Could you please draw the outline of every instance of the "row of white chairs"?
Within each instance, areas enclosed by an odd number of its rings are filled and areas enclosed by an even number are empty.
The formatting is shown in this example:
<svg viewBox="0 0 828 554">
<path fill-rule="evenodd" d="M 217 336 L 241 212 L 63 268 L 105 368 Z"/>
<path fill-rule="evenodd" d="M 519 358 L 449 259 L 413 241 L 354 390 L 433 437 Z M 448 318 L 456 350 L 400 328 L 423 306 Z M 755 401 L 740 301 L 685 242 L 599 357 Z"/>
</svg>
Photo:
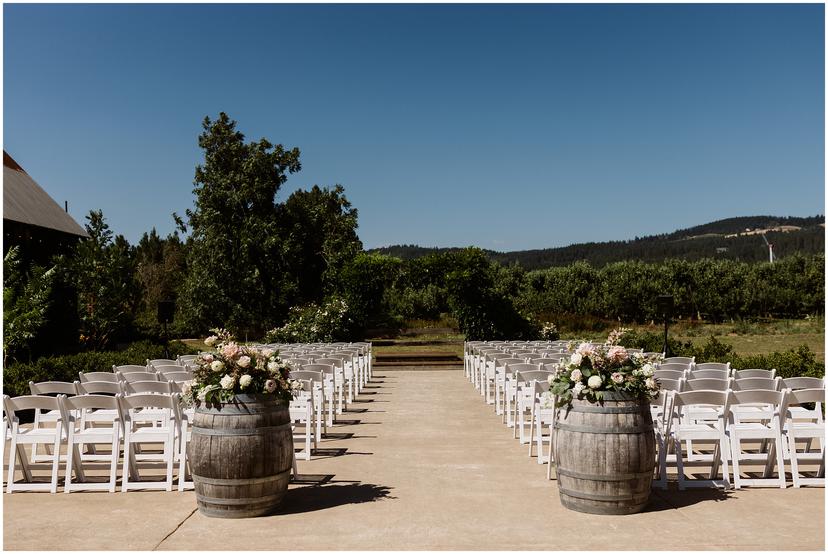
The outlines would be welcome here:
<svg viewBox="0 0 828 554">
<path fill-rule="evenodd" d="M 47 490 L 56 493 L 61 462 L 65 464 L 64 491 L 68 493 L 74 490 L 107 490 L 115 493 L 118 467 L 122 466 L 121 491 L 139 488 L 173 490 L 173 466 L 178 465 L 178 489 L 183 490 L 192 486 L 192 482 L 185 482 L 187 425 L 188 419 L 181 406 L 179 394 L 118 394 L 113 396 L 101 394 L 62 395 L 52 396 L 31 395 L 12 398 L 4 395 L 4 409 L 8 422 L 9 459 L 8 463 L 7 494 L 19 490 Z M 50 446 L 51 476 L 49 483 L 34 483 L 31 467 L 24 448 L 27 443 L 34 451 L 38 445 Z M 27 410 L 52 415 L 54 426 L 28 426 L 20 423 L 19 413 Z M 162 463 L 165 470 L 165 480 L 141 480 L 140 467 L 148 462 Z M 105 482 L 91 482 L 87 479 L 88 461 L 97 466 L 106 461 L 110 463 L 108 478 Z M 109 445 L 109 453 L 100 453 L 92 448 L 88 454 L 81 451 L 84 445 L 91 447 Z M 15 472 L 19 462 L 25 482 L 15 482 Z M 151 451 L 138 447 L 161 444 L 161 452 Z"/>
</svg>

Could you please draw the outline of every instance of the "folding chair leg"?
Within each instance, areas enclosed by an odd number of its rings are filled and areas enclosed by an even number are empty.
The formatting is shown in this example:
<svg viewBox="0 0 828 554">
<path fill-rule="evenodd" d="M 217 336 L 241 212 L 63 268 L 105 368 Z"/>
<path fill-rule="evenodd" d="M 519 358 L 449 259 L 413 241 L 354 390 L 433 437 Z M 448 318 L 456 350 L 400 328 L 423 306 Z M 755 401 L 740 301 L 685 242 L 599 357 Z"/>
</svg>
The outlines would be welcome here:
<svg viewBox="0 0 828 554">
<path fill-rule="evenodd" d="M 173 468 L 176 456 L 175 453 L 175 437 L 172 430 L 164 445 L 164 454 L 167 459 L 166 484 L 166 489 L 168 492 L 172 491 L 173 485 Z"/>
<path fill-rule="evenodd" d="M 12 493 L 13 489 L 16 459 L 20 453 L 21 460 L 25 459 L 25 452 L 19 452 L 16 438 L 14 433 L 12 433 L 9 449 L 9 461 L 8 468 L 7 489 L 7 493 Z"/>
<path fill-rule="evenodd" d="M 110 481 L 109 492 L 112 493 L 116 492 L 117 469 L 120 451 L 120 439 L 117 427 L 113 432 L 113 438 L 111 448 L 112 458 L 110 464 Z"/>
<path fill-rule="evenodd" d="M 56 431 L 56 439 L 54 445 L 52 468 L 51 483 L 50 492 L 53 494 L 57 492 L 60 458 L 61 433 Z"/>
<path fill-rule="evenodd" d="M 130 475 L 132 468 L 132 448 L 129 431 L 127 431 L 124 441 L 124 456 L 122 476 L 122 483 L 121 492 L 126 492 L 128 489 L 128 484 Z M 137 474 L 133 476 L 137 478 Z"/>
</svg>

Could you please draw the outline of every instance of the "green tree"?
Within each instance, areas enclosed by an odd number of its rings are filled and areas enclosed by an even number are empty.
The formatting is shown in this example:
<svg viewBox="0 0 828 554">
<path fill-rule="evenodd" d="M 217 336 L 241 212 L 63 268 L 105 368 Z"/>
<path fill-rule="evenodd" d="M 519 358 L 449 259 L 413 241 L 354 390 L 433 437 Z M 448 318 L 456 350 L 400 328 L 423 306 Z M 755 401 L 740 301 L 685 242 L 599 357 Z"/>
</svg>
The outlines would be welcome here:
<svg viewBox="0 0 828 554">
<path fill-rule="evenodd" d="M 343 266 L 362 251 L 362 244 L 356 233 L 357 225 L 357 211 L 344 196 L 344 189 L 340 184 L 332 189 L 314 186 L 309 190 L 296 190 L 279 209 L 279 226 L 286 269 L 291 279 L 291 289 L 295 291 L 294 304 L 319 303 L 324 296 L 337 290 Z"/>
<path fill-rule="evenodd" d="M 72 256 L 67 260 L 67 270 L 78 295 L 78 311 L 81 327 L 82 343 L 94 350 L 104 349 L 113 338 L 129 328 L 139 299 L 138 291 L 134 279 L 134 253 L 126 240 L 120 235 L 114 238 L 102 212 L 98 210 L 89 212 L 86 226 L 88 238 L 77 243 Z"/>
<path fill-rule="evenodd" d="M 150 233 L 144 233 L 135 249 L 136 257 L 136 277 L 141 289 L 141 295 L 137 319 L 138 326 L 145 332 L 156 335 L 160 334 L 160 327 L 157 321 L 157 302 L 165 300 L 175 301 L 185 275 L 185 248 L 177 233 L 173 233 L 162 239 L 153 227 Z"/>
<path fill-rule="evenodd" d="M 48 269 L 35 265 L 27 272 L 20 258 L 20 248 L 16 246 L 9 249 L 4 259 L 3 318 L 3 362 L 5 367 L 13 360 L 18 359 L 23 352 L 28 352 L 30 360 L 32 356 L 32 345 L 47 322 L 47 317 L 51 302 L 52 288 L 56 272 L 54 267 Z"/>
<path fill-rule="evenodd" d="M 205 117 L 198 144 L 204 151 L 204 164 L 196 166 L 194 186 L 195 208 L 186 212 L 187 224 L 176 216 L 182 230 L 189 228 L 191 233 L 187 257 L 187 273 L 179 299 L 184 317 L 192 328 L 205 330 L 213 326 L 227 327 L 239 336 L 260 336 L 284 317 L 286 310 L 284 262 L 280 239 L 276 193 L 287 180 L 287 174 L 301 170 L 299 149 L 286 150 L 281 144 L 274 145 L 265 139 L 246 143 L 244 135 L 236 130 L 236 123 L 222 112 L 215 121 Z"/>
</svg>

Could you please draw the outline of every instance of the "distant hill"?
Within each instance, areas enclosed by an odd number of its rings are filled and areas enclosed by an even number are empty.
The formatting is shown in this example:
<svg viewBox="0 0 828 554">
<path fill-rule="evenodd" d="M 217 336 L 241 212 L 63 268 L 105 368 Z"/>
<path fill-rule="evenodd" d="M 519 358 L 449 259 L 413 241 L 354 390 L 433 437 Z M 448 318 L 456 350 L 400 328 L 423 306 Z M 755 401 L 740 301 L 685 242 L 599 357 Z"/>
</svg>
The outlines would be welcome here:
<svg viewBox="0 0 828 554">
<path fill-rule="evenodd" d="M 507 252 L 484 250 L 490 258 L 503 264 L 517 263 L 528 270 L 570 264 L 576 261 L 585 260 L 597 266 L 624 260 L 655 262 L 670 258 L 693 260 L 712 257 L 754 262 L 768 261 L 768 252 L 761 233 L 772 243 L 777 259 L 798 252 L 808 254 L 825 252 L 825 216 L 801 217 L 749 216 L 729 218 L 665 234 L 641 237 L 625 241 L 593 242 L 570 245 L 565 247 Z M 431 248 L 414 245 L 395 245 L 368 250 L 405 259 L 411 259 L 435 253 L 457 251 L 459 247 Z"/>
</svg>

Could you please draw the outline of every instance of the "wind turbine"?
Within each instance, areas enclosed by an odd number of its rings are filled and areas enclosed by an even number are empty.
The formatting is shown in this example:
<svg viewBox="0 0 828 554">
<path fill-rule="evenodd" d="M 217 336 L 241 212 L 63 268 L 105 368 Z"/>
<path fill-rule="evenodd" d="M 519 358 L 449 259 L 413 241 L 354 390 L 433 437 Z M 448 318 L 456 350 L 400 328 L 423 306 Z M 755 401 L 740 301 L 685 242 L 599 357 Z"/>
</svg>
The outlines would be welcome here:
<svg viewBox="0 0 828 554">
<path fill-rule="evenodd" d="M 768 247 L 769 253 L 769 259 L 770 263 L 773 263 L 774 261 L 773 245 L 767 239 L 764 232 L 761 235 L 764 241 Z"/>
</svg>

